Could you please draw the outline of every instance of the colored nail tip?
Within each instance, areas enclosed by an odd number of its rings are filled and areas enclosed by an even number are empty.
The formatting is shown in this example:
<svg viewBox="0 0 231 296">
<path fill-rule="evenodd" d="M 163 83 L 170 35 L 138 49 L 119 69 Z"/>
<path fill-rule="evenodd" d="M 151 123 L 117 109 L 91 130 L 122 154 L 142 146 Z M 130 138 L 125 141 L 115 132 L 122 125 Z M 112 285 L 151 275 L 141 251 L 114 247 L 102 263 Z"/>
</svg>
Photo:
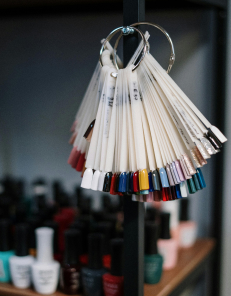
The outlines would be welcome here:
<svg viewBox="0 0 231 296">
<path fill-rule="evenodd" d="M 175 184 L 175 188 L 177 199 L 183 198 L 182 197 L 180 189 L 180 185 L 178 183 L 176 186 Z"/>
<path fill-rule="evenodd" d="M 152 178 L 152 172 L 150 172 L 148 173 L 149 187 L 149 192 L 153 192 L 154 190 Z"/>
<path fill-rule="evenodd" d="M 74 132 L 77 124 L 77 120 L 75 120 L 72 125 L 70 131 L 73 132 Z"/>
<path fill-rule="evenodd" d="M 195 147 L 194 150 L 201 166 L 204 166 L 206 164 L 207 164 L 206 158 L 205 160 L 201 153 L 197 147 Z"/>
<path fill-rule="evenodd" d="M 176 191 L 175 190 L 175 186 L 172 186 L 170 187 L 172 200 L 176 200 L 177 198 Z"/>
<path fill-rule="evenodd" d="M 173 167 L 172 163 L 168 166 L 170 166 L 170 170 L 173 180 L 174 184 L 178 184 L 179 182 L 177 180 Z"/>
<path fill-rule="evenodd" d="M 99 177 L 97 190 L 99 191 L 103 191 L 104 180 L 105 178 L 106 172 L 100 172 L 100 176 Z"/>
<path fill-rule="evenodd" d="M 186 166 L 187 173 L 188 171 L 190 176 L 191 175 L 192 175 L 196 173 L 196 171 L 191 159 L 190 158 L 186 153 L 182 155 L 183 160 Z"/>
<path fill-rule="evenodd" d="M 113 174 L 112 176 L 110 188 L 110 194 L 112 195 L 116 195 L 115 188 L 116 174 Z"/>
<path fill-rule="evenodd" d="M 153 192 L 149 192 L 146 196 L 145 199 L 146 197 L 146 202 L 153 202 L 154 200 L 154 193 Z"/>
<path fill-rule="evenodd" d="M 152 177 L 154 190 L 159 191 L 161 191 L 161 185 L 160 178 L 158 170 L 154 170 L 152 173 Z"/>
<path fill-rule="evenodd" d="M 130 174 L 132 173 L 128 172 L 126 174 L 126 193 L 129 194 L 131 193 L 129 193 L 130 183 Z"/>
<path fill-rule="evenodd" d="M 104 179 L 103 190 L 103 192 L 110 192 L 111 181 L 112 177 L 112 172 L 107 172 Z"/>
<path fill-rule="evenodd" d="M 133 193 L 133 177 L 134 173 L 132 171 L 130 174 L 129 187 L 129 193 Z"/>
<path fill-rule="evenodd" d="M 149 190 L 149 180 L 148 173 L 146 169 L 142 169 L 144 170 L 140 170 L 139 173 L 139 185 L 140 191 L 147 190 Z"/>
<path fill-rule="evenodd" d="M 195 163 L 196 167 L 202 167 L 202 166 L 198 158 L 194 148 L 190 150 L 190 153 Z"/>
<path fill-rule="evenodd" d="M 75 140 L 77 136 L 77 132 L 76 132 L 72 134 L 69 140 L 69 144 L 72 145 L 73 145 Z"/>
<path fill-rule="evenodd" d="M 166 168 L 166 170 L 168 179 L 170 186 L 174 186 L 175 185 L 171 172 L 170 167 L 167 163 Z"/>
<path fill-rule="evenodd" d="M 134 172 L 133 177 L 133 192 L 139 192 L 140 191 L 139 188 L 139 171 L 135 171 L 137 172 Z"/>
<path fill-rule="evenodd" d="M 180 161 L 181 169 L 182 169 L 185 180 L 192 178 L 191 177 L 189 174 L 189 172 L 187 170 L 186 165 L 183 159 L 180 159 Z"/>
<path fill-rule="evenodd" d="M 201 169 L 197 168 L 197 175 L 201 188 L 206 188 L 206 183 L 203 176 Z"/>
<path fill-rule="evenodd" d="M 221 143 L 212 133 L 208 131 L 206 135 L 206 137 L 210 142 L 215 149 L 218 149 L 222 148 L 222 144 Z"/>
<path fill-rule="evenodd" d="M 193 175 L 192 177 L 197 191 L 202 189 L 200 185 L 199 181 L 197 177 L 197 174 Z"/>
<path fill-rule="evenodd" d="M 141 190 L 140 193 L 141 195 L 145 195 L 149 194 L 149 190 Z"/>
<path fill-rule="evenodd" d="M 174 163 L 180 180 L 182 182 L 185 180 L 184 173 L 183 173 L 181 165 L 179 160 L 176 160 Z"/>
<path fill-rule="evenodd" d="M 71 168 L 76 168 L 77 163 L 81 154 L 81 152 L 77 150 L 77 147 L 73 147 L 69 157 L 68 160 L 68 164 L 69 164 L 73 167 Z"/>
<path fill-rule="evenodd" d="M 96 191 L 98 188 L 98 183 L 100 175 L 100 171 L 98 170 L 97 169 L 93 175 L 91 187 L 91 189 Z"/>
<path fill-rule="evenodd" d="M 192 178 L 188 180 L 187 181 L 188 189 L 190 194 L 193 194 L 197 192 L 197 191 L 196 187 Z"/>
<path fill-rule="evenodd" d="M 87 168 L 84 173 L 83 176 L 81 184 L 81 187 L 86 189 L 90 189 L 91 187 L 92 180 L 93 176 L 93 172 L 91 168 Z"/>
<path fill-rule="evenodd" d="M 95 122 L 95 118 L 90 124 L 87 129 L 83 136 L 85 138 L 87 138 L 92 130 L 94 126 Z"/>
<path fill-rule="evenodd" d="M 119 181 L 119 185 L 118 192 L 126 192 L 127 190 L 127 174 L 128 173 L 124 172 L 120 174 Z"/>
<path fill-rule="evenodd" d="M 166 189 L 168 187 L 162 187 L 162 201 L 168 201 L 169 200 L 168 197 L 168 193 Z"/>
<path fill-rule="evenodd" d="M 83 168 L 85 161 L 85 153 L 82 153 L 79 158 L 77 163 L 76 170 L 79 172 L 81 172 Z"/>
<path fill-rule="evenodd" d="M 211 155 L 216 154 L 216 151 L 207 138 L 203 137 L 200 139 L 200 140 L 203 146 L 204 146 L 210 156 Z"/>
<path fill-rule="evenodd" d="M 201 154 L 204 159 L 208 159 L 212 157 L 210 155 L 204 146 L 200 141 L 197 141 L 196 145 Z"/>
<path fill-rule="evenodd" d="M 118 172 L 115 177 L 116 178 L 115 181 L 115 191 L 118 195 L 119 194 L 119 190 L 118 192 L 119 188 L 119 181 L 120 175 Z"/>
<path fill-rule="evenodd" d="M 162 187 L 169 187 L 169 184 L 166 172 L 164 168 L 162 166 L 162 169 L 161 167 L 159 171 L 160 175 L 161 183 Z"/>
<path fill-rule="evenodd" d="M 153 193 L 154 197 L 154 201 L 156 202 L 160 202 L 162 199 L 162 192 L 159 190 L 155 190 Z"/>
</svg>

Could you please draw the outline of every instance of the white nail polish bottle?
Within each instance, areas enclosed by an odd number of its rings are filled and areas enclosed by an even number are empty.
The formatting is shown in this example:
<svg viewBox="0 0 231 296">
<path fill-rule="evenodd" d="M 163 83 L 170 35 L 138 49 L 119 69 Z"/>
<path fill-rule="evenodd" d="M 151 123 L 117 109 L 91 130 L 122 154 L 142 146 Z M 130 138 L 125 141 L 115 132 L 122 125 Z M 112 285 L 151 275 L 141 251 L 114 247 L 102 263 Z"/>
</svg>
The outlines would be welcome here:
<svg viewBox="0 0 231 296">
<path fill-rule="evenodd" d="M 59 262 L 53 260 L 53 239 L 54 229 L 47 227 L 42 227 L 35 230 L 36 234 L 37 250 L 37 259 L 32 266 L 32 278 L 35 290 L 39 293 L 44 294 L 51 294 L 55 292 L 57 288 L 59 276 L 59 272 L 60 266 Z"/>
<path fill-rule="evenodd" d="M 29 254 L 29 228 L 27 224 L 20 224 L 15 227 L 15 255 L 13 256 L 9 259 L 11 278 L 13 285 L 17 287 L 18 288 L 26 288 L 30 287 L 31 283 L 31 267 L 34 261 L 34 257 L 30 255 Z"/>
</svg>

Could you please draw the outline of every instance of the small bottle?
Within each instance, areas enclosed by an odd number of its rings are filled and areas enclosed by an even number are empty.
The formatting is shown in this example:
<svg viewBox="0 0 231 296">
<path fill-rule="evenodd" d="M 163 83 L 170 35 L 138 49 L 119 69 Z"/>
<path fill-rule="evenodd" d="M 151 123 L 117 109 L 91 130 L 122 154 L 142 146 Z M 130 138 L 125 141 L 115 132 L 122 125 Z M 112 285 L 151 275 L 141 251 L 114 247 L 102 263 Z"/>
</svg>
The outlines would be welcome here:
<svg viewBox="0 0 231 296">
<path fill-rule="evenodd" d="M 111 269 L 110 273 L 107 273 L 103 275 L 103 284 L 104 292 L 105 296 L 123 296 L 124 294 L 124 285 L 123 266 L 124 258 L 123 243 L 123 239 L 122 239 L 116 238 L 118 239 L 112 239 L 111 242 Z"/>
<path fill-rule="evenodd" d="M 179 246 L 182 248 L 188 248 L 193 246 L 197 238 L 197 223 L 193 221 L 189 221 L 188 216 L 188 212 L 189 200 L 185 198 L 181 200 L 180 215 L 179 234 Z"/>
<path fill-rule="evenodd" d="M 162 274 L 163 264 L 163 256 L 159 254 L 158 253 L 157 245 L 158 231 L 158 224 L 151 222 L 147 222 L 145 225 L 145 246 L 144 267 L 144 279 L 145 283 L 150 284 L 155 284 L 159 282 L 161 278 Z"/>
<path fill-rule="evenodd" d="M 159 252 L 163 257 L 164 260 L 163 267 L 164 270 L 168 270 L 173 268 L 175 267 L 177 263 L 178 251 L 178 243 L 176 239 L 172 238 L 171 239 L 169 223 L 170 223 L 170 213 L 161 213 L 161 227 L 160 238 L 157 243 L 158 248 Z"/>
<path fill-rule="evenodd" d="M 9 261 L 10 257 L 14 255 L 15 254 L 13 250 L 12 249 L 12 236 L 10 228 L 11 226 L 9 220 L 1 220 L 0 223 L 0 282 L 9 282 L 10 280 L 10 276 Z"/>
<path fill-rule="evenodd" d="M 70 230 L 65 231 L 64 236 L 65 234 L 65 246 L 64 261 L 61 268 L 60 281 L 60 285 L 63 292 L 68 295 L 75 295 L 79 293 L 80 291 L 80 268 L 81 268 L 80 264 L 79 259 L 81 249 L 81 235 L 80 231 L 74 229 L 70 229 Z"/>
<path fill-rule="evenodd" d="M 15 286 L 19 288 L 26 288 L 30 287 L 31 283 L 31 267 L 34 261 L 34 257 L 30 255 L 29 254 L 29 228 L 27 224 L 18 224 L 15 228 L 15 256 L 10 257 L 9 264 L 10 262 L 10 266 L 11 278 L 14 286 Z"/>
<path fill-rule="evenodd" d="M 102 259 L 103 253 L 103 242 L 104 238 L 102 234 L 96 233 L 94 233 L 89 235 L 89 258 L 88 267 L 83 267 L 82 270 L 82 276 L 84 295 L 87 296 L 103 296 L 102 276 L 107 272 L 105 268 L 103 268 L 103 263 Z"/>
<path fill-rule="evenodd" d="M 37 250 L 37 259 L 32 266 L 32 278 L 34 287 L 37 292 L 43 294 L 51 294 L 55 292 L 58 284 L 60 264 L 57 261 L 53 260 L 53 238 L 54 230 L 50 228 L 46 227 L 42 227 L 35 230 L 36 234 Z"/>
<path fill-rule="evenodd" d="M 110 242 L 112 238 L 113 234 L 113 223 L 109 221 L 102 221 L 97 224 L 95 228 L 96 232 L 102 233 L 104 235 L 104 239 L 103 258 L 103 265 L 106 269 L 110 270 L 111 266 L 111 261 L 110 246 Z"/>
</svg>

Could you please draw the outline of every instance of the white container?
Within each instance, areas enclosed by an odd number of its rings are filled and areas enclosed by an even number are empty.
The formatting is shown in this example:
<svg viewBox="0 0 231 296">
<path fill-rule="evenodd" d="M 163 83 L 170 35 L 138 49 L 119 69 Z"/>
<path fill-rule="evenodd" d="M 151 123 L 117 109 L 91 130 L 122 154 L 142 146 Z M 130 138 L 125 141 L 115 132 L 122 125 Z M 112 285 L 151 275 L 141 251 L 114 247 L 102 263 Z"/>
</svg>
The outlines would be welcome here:
<svg viewBox="0 0 231 296">
<path fill-rule="evenodd" d="M 53 260 L 53 246 L 52 246 L 54 230 L 50 228 L 46 227 L 36 228 L 37 250 L 37 259 L 32 266 L 32 276 L 34 287 L 37 292 L 41 294 L 51 294 L 55 292 L 58 284 L 60 264 L 57 261 Z"/>
<path fill-rule="evenodd" d="M 29 255 L 27 256 L 12 256 L 9 260 L 11 276 L 11 279 L 14 286 L 18 288 L 26 288 L 30 287 L 31 283 L 31 267 L 34 262 L 34 257 Z"/>
</svg>

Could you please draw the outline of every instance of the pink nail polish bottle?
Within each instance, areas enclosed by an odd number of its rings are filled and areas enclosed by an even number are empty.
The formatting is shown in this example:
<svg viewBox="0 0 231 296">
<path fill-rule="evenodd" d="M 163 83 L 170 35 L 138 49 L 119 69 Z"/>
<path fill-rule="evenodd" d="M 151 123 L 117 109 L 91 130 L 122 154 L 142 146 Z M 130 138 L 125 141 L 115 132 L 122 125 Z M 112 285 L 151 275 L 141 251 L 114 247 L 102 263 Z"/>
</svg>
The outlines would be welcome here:
<svg viewBox="0 0 231 296">
<path fill-rule="evenodd" d="M 181 200 L 180 209 L 180 215 L 179 234 L 179 247 L 184 248 L 189 248 L 193 246 L 197 238 L 197 223 L 194 221 L 190 221 L 188 217 L 188 211 L 189 203 L 189 199 L 184 198 L 184 199 Z"/>
<path fill-rule="evenodd" d="M 172 238 L 171 239 L 169 223 L 170 223 L 170 213 L 161 213 L 161 227 L 160 238 L 158 241 L 158 246 L 159 252 L 163 257 L 164 260 L 163 267 L 164 270 L 168 270 L 172 269 L 176 266 L 177 262 L 178 252 L 178 243 L 176 239 Z"/>
</svg>

